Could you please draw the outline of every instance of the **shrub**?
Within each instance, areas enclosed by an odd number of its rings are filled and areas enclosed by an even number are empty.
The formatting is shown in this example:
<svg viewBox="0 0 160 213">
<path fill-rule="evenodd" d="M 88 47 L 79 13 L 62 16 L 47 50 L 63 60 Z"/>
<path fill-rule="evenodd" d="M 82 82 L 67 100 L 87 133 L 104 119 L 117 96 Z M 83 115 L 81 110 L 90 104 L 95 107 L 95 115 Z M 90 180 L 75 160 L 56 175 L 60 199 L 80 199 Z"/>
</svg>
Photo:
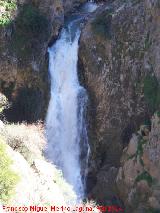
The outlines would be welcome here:
<svg viewBox="0 0 160 213">
<path fill-rule="evenodd" d="M 14 193 L 14 190 L 17 183 L 19 179 L 19 177 L 16 173 L 12 171 L 11 166 L 12 162 L 10 158 L 7 156 L 5 144 L 2 143 L 2 140 L 0 140 L 0 200 L 3 204 L 4 203 L 8 202 L 11 197 Z"/>
<path fill-rule="evenodd" d="M 143 145 L 147 143 L 147 141 L 145 139 L 141 138 L 138 143 L 137 148 L 136 155 L 137 157 L 139 154 L 140 158 L 143 154 Z"/>
<path fill-rule="evenodd" d="M 98 35 L 104 38 L 105 38 L 111 39 L 111 20 L 112 18 L 111 11 L 106 11 L 108 12 L 103 13 L 96 17 L 96 18 L 92 23 L 92 30 Z"/>
<path fill-rule="evenodd" d="M 0 0 L 0 8 L 4 9 L 1 11 L 0 18 L 0 26 L 5 26 L 11 23 L 12 18 L 12 14 L 14 10 L 15 10 L 17 6 L 16 4 L 16 0 Z"/>
<path fill-rule="evenodd" d="M 31 55 L 34 51 L 34 55 L 35 55 L 35 51 L 37 55 L 38 53 L 37 49 L 36 51 L 37 44 L 38 46 L 40 42 L 41 44 L 41 40 L 45 40 L 48 38 L 49 28 L 49 22 L 45 16 L 39 11 L 39 9 L 34 6 L 28 4 L 23 6 L 20 10 L 20 12 L 17 17 L 15 21 L 15 28 L 10 46 L 10 50 L 15 53 L 20 58 L 26 59 L 34 57 Z"/>
<path fill-rule="evenodd" d="M 151 186 L 153 182 L 153 179 L 151 175 L 146 171 L 143 172 L 139 175 L 136 177 L 135 181 L 136 183 L 142 180 L 144 180 L 149 184 L 147 185 Z"/>
<path fill-rule="evenodd" d="M 48 26 L 48 21 L 44 15 L 40 13 L 40 11 L 35 7 L 31 5 L 24 5 L 16 21 L 17 26 L 20 32 L 26 36 L 26 33 L 31 35 L 32 36 L 40 36 L 38 35 L 44 32 L 46 33 L 45 29 L 46 30 Z"/>
<path fill-rule="evenodd" d="M 150 110 L 154 112 L 159 106 L 160 104 L 160 88 L 157 78 L 155 76 L 147 75 L 144 80 L 144 97 L 146 102 L 148 103 Z"/>
<path fill-rule="evenodd" d="M 22 123 L 24 124 L 9 124 L 5 125 L 5 130 L 2 130 L 0 133 L 5 138 L 8 145 L 14 150 L 19 152 L 29 163 L 30 164 L 32 164 L 34 159 L 36 158 L 40 158 L 42 154 L 42 149 L 44 148 L 45 144 L 45 140 L 42 128 L 43 128 L 41 124 L 39 123 L 38 123 L 35 125 L 29 125 Z"/>
<path fill-rule="evenodd" d="M 143 147 L 147 142 L 147 140 L 143 139 L 140 135 L 137 147 L 136 153 L 128 157 L 128 160 L 131 159 L 135 158 L 137 161 L 138 156 L 139 158 L 140 163 L 144 168 L 144 163 L 142 158 L 143 154 Z"/>
</svg>

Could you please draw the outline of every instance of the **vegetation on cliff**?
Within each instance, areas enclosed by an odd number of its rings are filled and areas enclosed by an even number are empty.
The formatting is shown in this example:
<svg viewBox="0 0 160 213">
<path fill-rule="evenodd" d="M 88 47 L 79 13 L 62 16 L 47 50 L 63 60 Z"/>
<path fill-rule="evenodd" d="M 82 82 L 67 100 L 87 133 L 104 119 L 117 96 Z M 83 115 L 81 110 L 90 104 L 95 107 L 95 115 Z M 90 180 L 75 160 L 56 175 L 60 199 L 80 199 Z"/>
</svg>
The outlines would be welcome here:
<svg viewBox="0 0 160 213">
<path fill-rule="evenodd" d="M 159 142 L 160 134 L 160 119 L 156 112 L 151 120 L 151 127 L 143 125 L 140 129 L 137 134 L 134 134 L 130 141 L 129 145 L 124 149 L 123 154 L 121 160 L 121 166 L 118 173 L 117 180 L 117 186 L 119 190 L 121 196 L 122 196 L 128 211 L 135 212 L 160 212 L 160 201 L 159 196 L 160 192 L 159 187 L 160 180 L 159 173 L 160 169 L 159 158 L 160 146 Z"/>
<path fill-rule="evenodd" d="M 7 150 L 7 146 L 4 140 L 6 138 L 1 136 L 3 135 L 1 133 L 0 136 L 0 204 L 1 202 L 5 203 L 8 202 L 13 195 L 14 195 L 15 191 L 14 192 L 17 182 L 18 184 L 19 178 L 19 177 L 17 173 L 12 169 L 13 162 L 10 156 L 8 155 Z M 8 104 L 7 99 L 4 95 L 0 93 L 0 114 L 2 114 L 7 105 Z M 3 126 L 0 126 L 0 130 L 2 127 Z M 3 125 L 1 122 L 0 125 Z"/>
<path fill-rule="evenodd" d="M 6 26 L 6 25 L 10 24 L 12 20 L 12 16 L 17 7 L 17 3 L 16 5 L 17 0 L 0 0 L 0 27 Z"/>
<path fill-rule="evenodd" d="M 28 59 L 33 52 L 33 49 L 36 47 L 38 39 L 38 42 L 42 42 L 42 40 L 46 40 L 48 38 L 49 34 L 49 22 L 46 17 L 42 14 L 38 8 L 31 4 L 26 4 L 19 8 L 19 13 L 15 20 L 15 27 L 13 35 L 11 42 L 11 50 L 15 53 L 16 53 L 19 58 Z"/>
<path fill-rule="evenodd" d="M 160 105 L 160 86 L 158 81 L 156 77 L 151 75 L 147 75 L 144 80 L 144 97 L 149 106 L 150 109 L 152 113 L 159 109 Z"/>
<path fill-rule="evenodd" d="M 8 202 L 11 197 L 14 196 L 15 190 L 14 192 L 17 182 L 18 184 L 19 178 L 18 174 L 13 171 L 11 167 L 13 163 L 13 162 L 9 156 L 8 155 L 6 151 L 6 146 L 2 139 L 0 137 L 0 202 L 6 203 L 7 202 Z"/>
<path fill-rule="evenodd" d="M 111 26 L 112 14 L 112 10 L 110 9 L 106 11 L 101 14 L 100 14 L 96 17 L 97 18 L 93 20 L 92 25 L 93 32 L 100 36 L 101 37 L 103 37 L 103 39 L 109 39 L 110 41 L 111 37 L 111 28 L 110 30 Z"/>
<path fill-rule="evenodd" d="M 61 171 L 60 171 L 53 165 L 47 161 L 44 157 L 43 151 L 44 151 L 46 144 L 44 133 L 44 127 L 41 122 L 29 125 L 30 124 L 24 123 L 18 124 L 3 122 L 0 119 L 0 204 L 11 204 L 16 206 L 21 205 L 37 205 L 37 203 L 46 206 L 55 203 L 58 205 L 62 205 L 75 199 L 75 194 L 72 189 L 72 188 L 64 179 Z M 4 109 L 7 103 L 5 96 L 0 93 L 0 103 L 1 115 L 3 112 L 2 108 Z M 54 196 L 56 193 L 56 197 Z"/>
</svg>

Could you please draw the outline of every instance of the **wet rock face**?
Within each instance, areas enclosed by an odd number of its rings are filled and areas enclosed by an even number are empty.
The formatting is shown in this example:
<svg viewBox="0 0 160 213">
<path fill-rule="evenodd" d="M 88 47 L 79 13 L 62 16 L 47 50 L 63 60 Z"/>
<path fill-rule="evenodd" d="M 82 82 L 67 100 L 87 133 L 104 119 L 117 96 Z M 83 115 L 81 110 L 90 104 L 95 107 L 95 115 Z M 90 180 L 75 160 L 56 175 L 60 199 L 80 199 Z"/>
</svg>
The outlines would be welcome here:
<svg viewBox="0 0 160 213">
<path fill-rule="evenodd" d="M 87 0 L 64 0 L 64 9 L 66 14 L 67 14 L 72 11 L 72 13 L 75 9 L 77 7 L 81 4 L 85 2 L 87 2 Z"/>
<path fill-rule="evenodd" d="M 3 27 L 1 25 L 0 28 L 0 91 L 5 94 L 12 104 L 10 109 L 6 111 L 6 116 L 9 121 L 18 121 L 27 120 L 29 123 L 45 117 L 47 107 L 49 98 L 49 88 L 48 63 L 48 57 L 47 52 L 48 44 L 51 46 L 58 36 L 59 32 L 63 25 L 64 21 L 64 16 L 70 12 L 74 7 L 83 2 L 84 1 L 70 1 L 66 0 L 65 3 L 61 0 L 19 0 L 17 2 L 17 6 L 11 17 L 11 23 Z"/>
<path fill-rule="evenodd" d="M 128 144 L 133 132 L 138 129 L 139 125 L 144 123 L 150 115 L 147 104 L 144 98 L 143 84 L 146 74 L 154 74 L 159 78 L 159 70 L 151 55 L 157 55 L 153 58 L 159 58 L 159 51 L 154 49 L 159 35 L 158 31 L 156 27 L 160 23 L 157 19 L 157 15 L 159 11 L 156 6 L 148 1 L 133 2 L 127 1 L 123 4 L 118 1 L 114 1 L 114 3 L 109 5 L 105 4 L 94 13 L 88 20 L 83 30 L 80 41 L 79 64 L 80 76 L 81 82 L 86 88 L 89 94 L 90 102 L 88 107 L 89 139 L 91 147 L 91 155 L 89 173 L 89 183 L 92 182 L 90 177 L 100 173 L 102 170 L 109 171 L 111 167 L 119 167 L 120 158 L 123 148 Z M 99 193 L 98 189 L 104 182 L 97 177 L 97 184 L 95 179 L 90 192 L 93 196 L 98 197 Z M 106 201 L 107 191 L 106 187 L 102 193 L 101 201 Z M 113 180 L 116 176 L 116 171 L 112 176 Z M 149 9 L 147 4 L 151 5 Z M 154 15 L 154 9 L 156 12 Z"/>
</svg>

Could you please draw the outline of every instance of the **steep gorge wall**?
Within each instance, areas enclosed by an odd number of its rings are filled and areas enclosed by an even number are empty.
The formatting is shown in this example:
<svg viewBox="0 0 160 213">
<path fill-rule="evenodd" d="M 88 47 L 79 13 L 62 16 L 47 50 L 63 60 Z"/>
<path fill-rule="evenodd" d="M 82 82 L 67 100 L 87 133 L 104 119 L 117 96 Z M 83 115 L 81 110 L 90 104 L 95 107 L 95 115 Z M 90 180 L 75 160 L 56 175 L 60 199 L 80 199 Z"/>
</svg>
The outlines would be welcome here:
<svg viewBox="0 0 160 213">
<path fill-rule="evenodd" d="M 74 1 L 50 0 L 41 1 L 33 0 L 12 0 L 10 6 L 13 8 L 9 17 L 10 19 L 8 22 L 1 16 L 1 20 L 7 23 L 0 25 L 0 91 L 6 95 L 11 104 L 10 109 L 6 111 L 6 116 L 9 121 L 19 121 L 26 120 L 29 122 L 44 118 L 49 98 L 49 88 L 48 63 L 47 47 L 57 38 L 60 30 L 63 25 L 65 15 L 68 15 L 72 10 L 86 0 L 77 1 L 73 0 Z M 5 15 L 5 8 L 1 5 L 0 9 Z"/>
<path fill-rule="evenodd" d="M 118 173 L 116 180 L 117 185 L 121 198 L 123 198 L 126 208 L 126 212 L 141 213 L 156 213 L 160 212 L 160 186 L 159 188 L 160 180 L 160 163 L 159 159 L 160 147 L 160 120 L 159 113 L 155 113 L 151 120 L 151 127 L 143 125 L 141 126 L 139 131 L 134 134 L 133 135 L 129 143 L 128 147 L 125 148 L 121 159 L 121 166 Z"/>
<path fill-rule="evenodd" d="M 88 191 L 90 196 L 106 203 L 111 199 L 119 195 L 116 187 L 115 180 L 117 173 L 123 148 L 127 145 L 133 133 L 139 128 L 140 124 L 144 124 L 148 122 L 154 110 L 157 110 L 158 106 L 148 102 L 154 102 L 150 96 L 154 95 L 157 91 L 153 92 L 147 92 L 153 94 L 144 94 L 144 84 L 153 84 L 152 80 L 157 82 L 160 77 L 159 60 L 160 55 L 159 46 L 159 38 L 160 34 L 159 29 L 160 22 L 159 18 L 160 12 L 159 1 L 141 0 L 143 1 L 115 1 L 111 4 L 105 3 L 88 19 L 81 36 L 80 45 L 79 61 L 80 75 L 81 82 L 85 86 L 89 93 L 90 101 L 88 108 L 88 117 L 89 137 L 91 149 L 91 154 L 88 181 Z"/>
</svg>

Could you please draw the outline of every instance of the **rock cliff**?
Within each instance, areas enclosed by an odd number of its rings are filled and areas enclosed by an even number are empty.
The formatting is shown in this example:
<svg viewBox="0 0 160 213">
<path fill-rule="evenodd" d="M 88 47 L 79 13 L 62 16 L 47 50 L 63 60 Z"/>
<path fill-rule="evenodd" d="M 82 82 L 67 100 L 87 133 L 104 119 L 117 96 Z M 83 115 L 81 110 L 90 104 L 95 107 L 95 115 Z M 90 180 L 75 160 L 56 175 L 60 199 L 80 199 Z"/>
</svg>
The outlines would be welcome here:
<svg viewBox="0 0 160 213">
<path fill-rule="evenodd" d="M 141 0 L 143 1 L 115 1 L 103 3 L 95 13 L 89 17 L 83 30 L 80 41 L 79 63 L 80 77 L 81 83 L 85 86 L 88 91 L 90 99 L 88 110 L 89 139 L 91 148 L 91 154 L 88 181 L 88 189 L 90 196 L 97 197 L 99 201 L 107 202 L 108 199 L 114 199 L 117 194 L 117 189 L 115 185 L 115 180 L 120 162 L 120 158 L 123 148 L 128 144 L 133 132 L 137 131 L 141 124 L 147 124 L 153 112 L 159 108 L 159 85 L 158 81 L 160 77 L 158 57 L 160 56 L 159 47 L 159 38 L 160 34 L 159 29 L 160 22 L 159 18 L 160 12 L 159 1 Z"/>
<path fill-rule="evenodd" d="M 156 113 L 152 118 L 151 127 L 150 131 L 148 126 L 141 126 L 140 130 L 135 134 L 133 135 L 127 148 L 123 152 L 121 160 L 121 166 L 118 173 L 116 181 L 120 194 L 121 198 L 124 200 L 127 212 L 141 213 L 152 212 L 160 212 L 160 190 L 159 186 L 160 182 L 160 163 L 159 159 L 160 147 L 160 119 L 159 114 Z"/>
<path fill-rule="evenodd" d="M 0 10 L 1 10 L 0 23 L 0 91 L 6 95 L 12 105 L 9 110 L 6 111 L 6 116 L 9 121 L 20 121 L 24 120 L 31 122 L 44 118 L 49 98 L 48 62 L 47 47 L 58 37 L 59 31 L 63 25 L 64 21 L 64 16 L 70 13 L 76 7 L 84 1 L 77 1 L 48 0 L 44 1 L 30 0 L 15 0 L 7 1 L 9 0 L 1 1 Z"/>
<path fill-rule="evenodd" d="M 160 205 L 159 178 L 159 135 L 160 87 L 159 83 L 160 77 L 160 5 L 159 0 L 113 0 L 109 1 L 96 1 L 101 3 L 97 10 L 86 18 L 79 44 L 80 48 L 79 55 L 79 79 L 88 92 L 89 100 L 87 113 L 89 141 L 91 149 L 87 180 L 88 196 L 103 204 L 114 203 L 126 206 L 127 212 L 140 213 L 159 212 Z M 33 122 L 44 117 L 46 108 L 49 98 L 49 84 L 47 68 L 48 61 L 47 48 L 57 37 L 64 23 L 64 18 L 86 0 L 45 0 L 4 0 L 8 3 L 3 5 L 4 1 L 0 0 L 0 71 L 0 91 L 6 95 L 11 105 L 5 112 L 8 121 L 24 121 Z M 35 182 L 37 177 L 33 168 L 27 167 L 26 171 L 32 175 Z M 33 167 L 41 173 L 39 162 L 35 160 Z M 28 156 L 22 157 L 16 157 L 25 164 Z M 11 147 L 10 154 L 15 155 L 14 151 L 15 147 Z M 49 166 L 48 162 L 40 161 L 45 166 Z M 28 151 L 36 156 L 33 150 Z M 4 107 L 2 103 L 0 110 Z M 25 146 L 25 150 L 29 148 Z"/>
</svg>

